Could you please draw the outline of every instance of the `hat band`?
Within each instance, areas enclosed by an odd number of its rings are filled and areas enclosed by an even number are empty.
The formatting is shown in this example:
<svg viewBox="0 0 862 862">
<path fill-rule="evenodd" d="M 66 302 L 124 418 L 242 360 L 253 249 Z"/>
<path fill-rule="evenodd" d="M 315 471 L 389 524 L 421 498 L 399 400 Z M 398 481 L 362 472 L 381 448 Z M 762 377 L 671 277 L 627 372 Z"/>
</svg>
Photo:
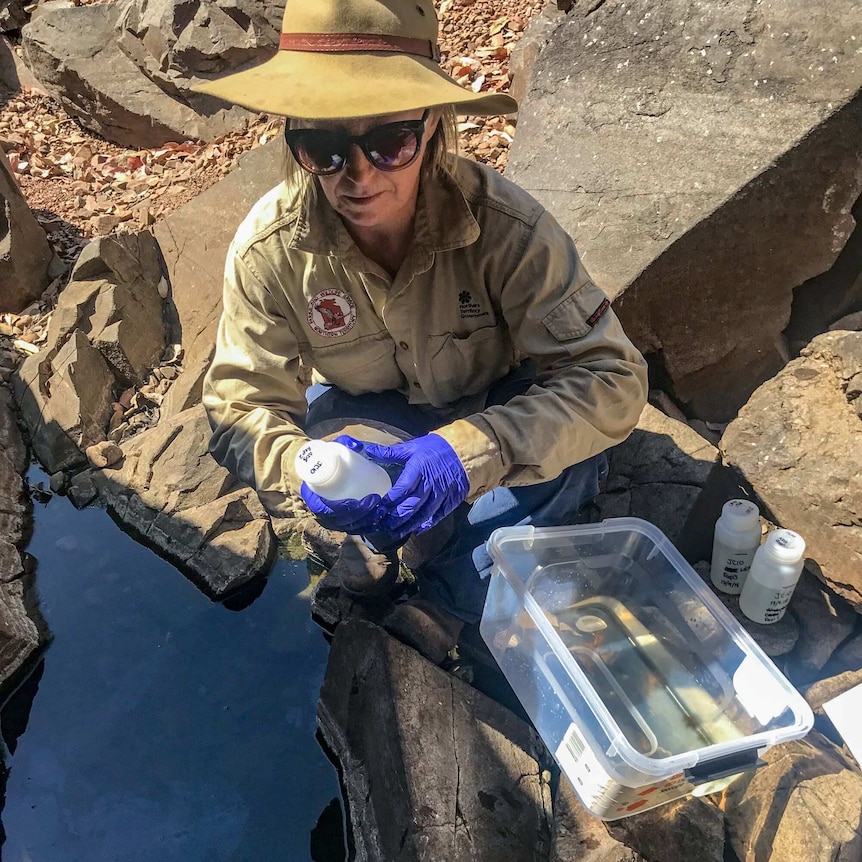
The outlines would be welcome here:
<svg viewBox="0 0 862 862">
<path fill-rule="evenodd" d="M 377 34 L 342 33 L 334 34 L 310 33 L 281 33 L 278 50 L 307 52 L 340 53 L 363 51 L 389 52 L 409 54 L 431 59 L 439 63 L 440 53 L 438 46 L 433 41 L 416 38 Z"/>
</svg>

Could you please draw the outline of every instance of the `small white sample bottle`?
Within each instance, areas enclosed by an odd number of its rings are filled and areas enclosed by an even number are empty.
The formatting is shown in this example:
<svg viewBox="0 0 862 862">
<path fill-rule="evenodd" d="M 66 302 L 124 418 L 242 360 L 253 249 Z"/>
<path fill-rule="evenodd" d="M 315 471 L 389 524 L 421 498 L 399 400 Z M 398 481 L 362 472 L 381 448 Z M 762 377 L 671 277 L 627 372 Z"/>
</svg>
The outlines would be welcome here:
<svg viewBox="0 0 862 862">
<path fill-rule="evenodd" d="M 760 545 L 762 533 L 757 505 L 747 500 L 735 499 L 727 502 L 723 505 L 721 515 L 715 525 L 714 539 L 710 573 L 712 582 L 716 589 L 724 593 L 735 595 L 740 594 L 750 569 L 754 555 Z"/>
<path fill-rule="evenodd" d="M 392 485 L 391 479 L 383 467 L 344 445 L 335 441 L 311 440 L 300 449 L 295 458 L 295 468 L 297 473 L 310 489 L 325 499 L 333 501 L 362 498 L 371 494 L 377 494 L 382 497 L 389 491 Z"/>
<path fill-rule="evenodd" d="M 804 564 L 805 540 L 795 532 L 784 528 L 772 532 L 756 553 L 751 568 L 740 597 L 740 608 L 747 618 L 754 622 L 766 624 L 777 622 L 782 618 L 801 574 Z"/>
</svg>

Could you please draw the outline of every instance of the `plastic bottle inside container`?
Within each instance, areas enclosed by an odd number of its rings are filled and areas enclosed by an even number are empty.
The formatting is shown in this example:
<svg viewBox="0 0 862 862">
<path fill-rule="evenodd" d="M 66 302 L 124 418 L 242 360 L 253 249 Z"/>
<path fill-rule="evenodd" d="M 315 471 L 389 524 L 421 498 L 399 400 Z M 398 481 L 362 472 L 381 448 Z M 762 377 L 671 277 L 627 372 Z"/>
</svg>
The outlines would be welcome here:
<svg viewBox="0 0 862 862">
<path fill-rule="evenodd" d="M 776 622 L 782 618 L 801 574 L 804 564 L 805 540 L 798 534 L 788 529 L 780 529 L 771 533 L 764 544 L 757 551 L 740 597 L 740 608 L 745 615 L 754 622 L 767 624 Z"/>
<path fill-rule="evenodd" d="M 392 486 L 390 477 L 383 467 L 366 458 L 361 454 L 336 441 L 311 440 L 296 454 L 295 467 L 297 473 L 310 489 L 325 499 L 333 501 L 362 498 L 371 494 L 384 496 Z"/>
<path fill-rule="evenodd" d="M 758 507 L 749 500 L 735 499 L 727 502 L 723 505 L 721 515 L 715 525 L 714 539 L 711 566 L 711 580 L 716 589 L 726 594 L 740 594 L 747 577 L 755 552 L 760 545 L 762 535 Z"/>
</svg>

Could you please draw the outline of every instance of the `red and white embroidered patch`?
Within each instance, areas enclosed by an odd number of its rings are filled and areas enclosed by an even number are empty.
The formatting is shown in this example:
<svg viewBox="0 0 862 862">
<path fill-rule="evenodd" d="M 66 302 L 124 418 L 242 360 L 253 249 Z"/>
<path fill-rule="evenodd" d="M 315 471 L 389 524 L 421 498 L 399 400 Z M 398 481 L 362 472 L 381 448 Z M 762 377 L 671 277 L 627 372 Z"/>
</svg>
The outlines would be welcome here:
<svg viewBox="0 0 862 862">
<path fill-rule="evenodd" d="M 610 306 L 610 302 L 606 297 L 596 310 L 587 320 L 587 322 L 590 327 L 594 327 L 599 320 L 606 312 Z"/>
<path fill-rule="evenodd" d="M 357 315 L 355 303 L 350 295 L 338 289 L 328 289 L 318 293 L 312 297 L 307 306 L 307 320 L 310 327 L 319 335 L 330 338 L 342 336 L 352 329 L 356 322 Z"/>
</svg>

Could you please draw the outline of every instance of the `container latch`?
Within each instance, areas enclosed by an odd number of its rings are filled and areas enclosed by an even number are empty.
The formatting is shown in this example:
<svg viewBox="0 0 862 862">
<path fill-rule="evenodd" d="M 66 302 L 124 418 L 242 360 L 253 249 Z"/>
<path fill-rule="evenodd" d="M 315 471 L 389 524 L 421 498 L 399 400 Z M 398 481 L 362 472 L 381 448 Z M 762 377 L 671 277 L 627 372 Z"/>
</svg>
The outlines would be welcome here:
<svg viewBox="0 0 862 862">
<path fill-rule="evenodd" d="M 765 761 L 758 757 L 758 749 L 754 748 L 737 752 L 701 762 L 690 768 L 684 770 L 685 779 L 693 785 L 698 785 L 713 781 L 746 771 L 753 770 L 765 765 Z"/>
</svg>

